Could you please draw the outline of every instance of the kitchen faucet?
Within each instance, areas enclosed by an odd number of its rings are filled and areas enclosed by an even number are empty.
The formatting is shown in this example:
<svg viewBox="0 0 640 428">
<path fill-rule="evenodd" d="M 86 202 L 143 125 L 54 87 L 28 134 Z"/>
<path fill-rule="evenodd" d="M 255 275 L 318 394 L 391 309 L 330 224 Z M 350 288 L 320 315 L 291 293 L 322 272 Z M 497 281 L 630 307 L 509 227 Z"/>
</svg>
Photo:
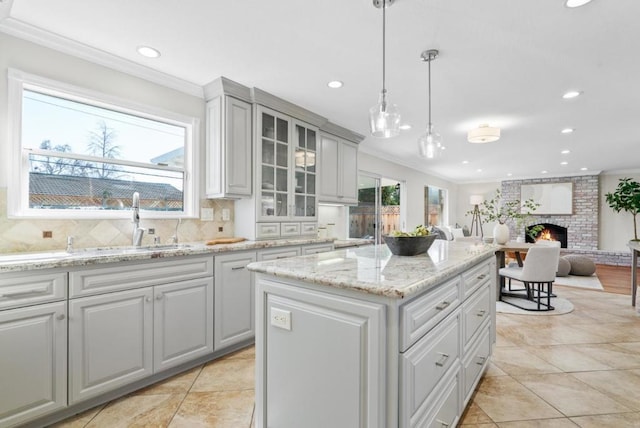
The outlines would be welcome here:
<svg viewBox="0 0 640 428">
<path fill-rule="evenodd" d="M 179 240 L 178 239 L 178 229 L 181 224 L 181 219 L 180 217 L 177 221 L 175 228 L 175 233 L 172 237 L 172 243 L 174 244 L 178 244 Z"/>
<path fill-rule="evenodd" d="M 133 219 L 132 221 L 134 225 L 132 237 L 132 245 L 137 247 L 141 246 L 142 238 L 144 233 L 144 229 L 139 227 L 140 218 L 139 213 L 140 204 L 139 193 L 134 191 L 133 196 L 132 205 L 133 215 Z"/>
</svg>

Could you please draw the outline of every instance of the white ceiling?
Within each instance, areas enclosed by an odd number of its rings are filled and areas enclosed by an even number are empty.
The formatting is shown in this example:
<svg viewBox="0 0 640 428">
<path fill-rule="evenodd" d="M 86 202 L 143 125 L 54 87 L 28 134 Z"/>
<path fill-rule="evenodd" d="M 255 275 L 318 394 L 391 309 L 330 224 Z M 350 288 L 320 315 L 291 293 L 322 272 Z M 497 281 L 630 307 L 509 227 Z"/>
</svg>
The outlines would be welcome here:
<svg viewBox="0 0 640 428">
<path fill-rule="evenodd" d="M 550 176 L 640 169 L 640 134 L 638 130 L 640 107 L 640 23 L 640 0 L 595 0 L 582 8 L 564 8 L 564 0 L 398 0 L 387 12 L 387 87 L 390 100 L 399 106 L 404 121 L 414 127 L 394 139 L 365 138 L 360 149 L 455 182 L 479 182 L 541 176 L 542 169 Z M 222 75 L 247 86 L 255 86 L 315 112 L 352 130 L 368 136 L 368 109 L 376 103 L 381 86 L 381 10 L 373 7 L 372 0 L 182 0 L 110 0 L 2 0 L 10 18 L 3 21 L 4 29 L 45 30 L 200 86 Z M 430 161 L 418 159 L 416 141 L 427 123 L 427 65 L 418 59 L 423 49 L 440 49 L 440 56 L 432 65 L 432 115 L 436 130 L 443 136 L 447 148 L 442 158 Z M 466 131 L 484 122 L 502 128 L 502 139 L 490 144 L 471 144 L 466 141 Z M 163 53 L 159 59 L 147 59 L 136 54 L 137 45 L 151 45 Z M 569 89 L 583 90 L 583 95 L 568 102 L 560 96 Z M 335 79 L 344 81 L 343 89 L 330 90 L 325 83 Z M 577 129 L 572 135 L 559 133 L 566 126 Z M 564 148 L 572 153 L 560 155 Z"/>
</svg>

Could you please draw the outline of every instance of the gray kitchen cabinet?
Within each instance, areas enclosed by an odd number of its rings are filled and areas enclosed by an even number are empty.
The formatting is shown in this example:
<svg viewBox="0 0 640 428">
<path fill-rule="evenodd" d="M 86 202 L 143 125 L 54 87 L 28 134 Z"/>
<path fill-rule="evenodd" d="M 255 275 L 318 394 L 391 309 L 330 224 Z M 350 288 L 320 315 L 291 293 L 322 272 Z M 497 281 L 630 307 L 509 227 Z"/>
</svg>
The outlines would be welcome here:
<svg viewBox="0 0 640 428">
<path fill-rule="evenodd" d="M 256 252 L 243 252 L 215 256 L 215 265 L 214 326 L 214 350 L 220 350 L 240 342 L 253 338 L 255 333 L 254 306 L 254 289 L 253 274 L 245 267 L 250 263 L 256 261 Z"/>
<path fill-rule="evenodd" d="M 149 376 L 153 373 L 153 287 L 143 288 L 69 300 L 69 402 L 72 404 Z"/>
<path fill-rule="evenodd" d="M 256 163 L 256 180 L 255 199 L 250 201 L 240 200 L 236 202 L 236 234 L 251 239 L 264 239 L 317 234 L 317 181 L 319 133 L 318 128 L 261 105 L 256 105 L 256 154 L 254 158 Z"/>
<path fill-rule="evenodd" d="M 251 196 L 252 190 L 252 104 L 223 94 L 207 101 L 206 154 L 206 184 L 205 193 L 208 198 L 238 198 Z"/>
<path fill-rule="evenodd" d="M 358 165 L 357 161 L 358 151 L 358 145 L 335 136 L 322 133 L 321 137 L 320 160 L 320 187 L 318 196 L 319 202 L 325 202 L 345 204 L 358 204 L 358 185 L 357 181 L 358 171 Z"/>
<path fill-rule="evenodd" d="M 0 311 L 0 427 L 16 426 L 27 421 L 63 408 L 67 405 L 67 301 L 61 301 L 8 310 Z M 0 300 L 4 300 L 3 291 L 0 287 Z"/>
<path fill-rule="evenodd" d="M 211 353 L 213 349 L 213 278 L 209 277 L 156 286 L 154 288 L 154 373 L 163 370 Z"/>
</svg>

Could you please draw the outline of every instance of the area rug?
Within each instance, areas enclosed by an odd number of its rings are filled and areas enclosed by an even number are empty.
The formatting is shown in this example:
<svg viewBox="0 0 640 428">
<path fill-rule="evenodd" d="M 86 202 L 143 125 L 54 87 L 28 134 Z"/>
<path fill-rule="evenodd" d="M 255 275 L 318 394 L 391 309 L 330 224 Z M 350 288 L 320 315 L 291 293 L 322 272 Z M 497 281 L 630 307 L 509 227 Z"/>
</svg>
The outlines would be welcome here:
<svg viewBox="0 0 640 428">
<path fill-rule="evenodd" d="M 574 310 L 573 304 L 567 299 L 557 297 L 551 299 L 551 304 L 555 309 L 551 311 L 528 311 L 511 305 L 502 301 L 496 301 L 496 311 L 500 313 L 537 316 L 554 315 L 561 315 L 569 313 Z M 511 297 L 503 297 L 503 300 L 507 301 L 512 300 L 517 304 L 524 307 L 530 307 L 533 309 L 537 307 L 537 304 L 528 300 Z"/>
<path fill-rule="evenodd" d="M 571 275 L 564 277 L 556 277 L 553 285 L 558 285 L 599 290 L 603 290 L 602 284 L 595 274 L 591 276 L 577 276 Z"/>
</svg>

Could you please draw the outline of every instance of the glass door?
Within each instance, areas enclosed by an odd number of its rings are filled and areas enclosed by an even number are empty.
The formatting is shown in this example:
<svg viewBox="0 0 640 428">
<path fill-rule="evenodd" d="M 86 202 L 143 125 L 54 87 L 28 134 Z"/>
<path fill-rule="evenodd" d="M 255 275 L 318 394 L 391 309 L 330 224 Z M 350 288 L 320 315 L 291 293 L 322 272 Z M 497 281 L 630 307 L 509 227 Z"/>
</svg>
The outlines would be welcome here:
<svg viewBox="0 0 640 428">
<path fill-rule="evenodd" d="M 293 178 L 294 200 L 294 216 L 298 219 L 303 221 L 315 219 L 317 210 L 316 199 L 316 175 L 317 131 L 306 126 L 298 122 L 294 122 L 294 141 L 296 145 L 294 152 L 294 168 L 295 173 Z"/>
<path fill-rule="evenodd" d="M 290 160 L 289 149 L 289 121 L 280 117 L 266 109 L 262 109 L 260 114 L 261 144 L 260 160 L 261 164 L 261 186 L 259 200 L 260 217 L 267 220 L 286 219 L 289 215 L 289 172 Z"/>
</svg>

